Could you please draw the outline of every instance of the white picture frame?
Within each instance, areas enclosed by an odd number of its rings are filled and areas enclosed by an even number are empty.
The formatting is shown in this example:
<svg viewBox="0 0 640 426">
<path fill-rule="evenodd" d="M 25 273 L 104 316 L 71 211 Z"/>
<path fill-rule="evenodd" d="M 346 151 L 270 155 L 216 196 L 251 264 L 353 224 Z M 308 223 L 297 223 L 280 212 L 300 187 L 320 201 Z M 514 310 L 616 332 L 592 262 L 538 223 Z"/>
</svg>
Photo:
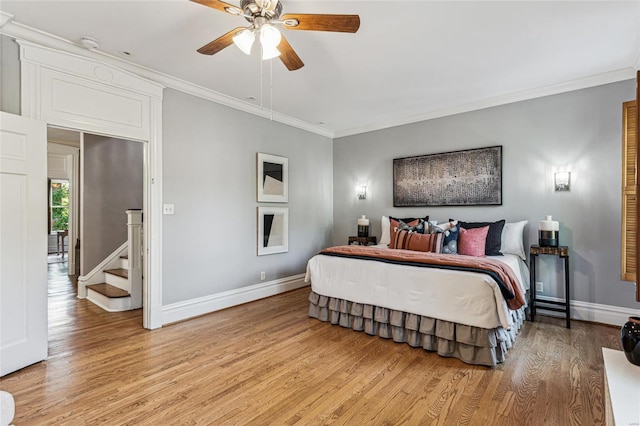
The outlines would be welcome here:
<svg viewBox="0 0 640 426">
<path fill-rule="evenodd" d="M 258 215 L 257 252 L 258 256 L 265 255 L 288 252 L 288 215 L 289 211 L 288 207 L 258 207 Z"/>
<path fill-rule="evenodd" d="M 288 202 L 288 158 L 264 153 L 257 153 L 257 198 L 258 202 L 265 202 L 284 203 Z"/>
</svg>

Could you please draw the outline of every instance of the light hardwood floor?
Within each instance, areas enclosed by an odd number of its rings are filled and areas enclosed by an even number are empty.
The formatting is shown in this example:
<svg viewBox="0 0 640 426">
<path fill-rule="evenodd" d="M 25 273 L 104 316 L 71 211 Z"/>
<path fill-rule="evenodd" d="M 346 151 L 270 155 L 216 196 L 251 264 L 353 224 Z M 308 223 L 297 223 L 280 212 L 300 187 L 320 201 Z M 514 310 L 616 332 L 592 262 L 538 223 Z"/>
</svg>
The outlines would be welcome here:
<svg viewBox="0 0 640 426">
<path fill-rule="evenodd" d="M 141 312 L 107 313 L 87 301 L 75 299 L 75 287 L 67 280 L 63 266 L 51 265 L 49 359 L 2 378 L 0 388 L 12 392 L 16 400 L 16 425 L 62 424 L 152 425 L 231 424 L 273 425 L 312 424 L 385 425 L 469 424 L 476 425 L 602 425 L 604 419 L 602 346 L 620 349 L 617 328 L 574 321 L 571 330 L 564 329 L 562 320 L 540 317 L 536 323 L 526 322 L 505 363 L 495 368 L 473 366 L 407 346 L 307 318 L 308 287 L 150 331 L 141 328 Z"/>
</svg>

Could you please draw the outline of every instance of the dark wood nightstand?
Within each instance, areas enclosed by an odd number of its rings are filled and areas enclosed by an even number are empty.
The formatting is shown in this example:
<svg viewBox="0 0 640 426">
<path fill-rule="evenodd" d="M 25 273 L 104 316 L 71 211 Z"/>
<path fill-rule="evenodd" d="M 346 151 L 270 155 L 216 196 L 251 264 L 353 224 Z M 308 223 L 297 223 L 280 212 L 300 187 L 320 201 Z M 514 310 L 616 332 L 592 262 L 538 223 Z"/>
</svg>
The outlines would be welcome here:
<svg viewBox="0 0 640 426">
<path fill-rule="evenodd" d="M 531 279 L 530 287 L 531 291 L 530 302 L 530 318 L 533 323 L 535 318 L 536 309 L 546 310 L 551 311 L 564 312 L 566 317 L 566 327 L 570 329 L 570 294 L 569 249 L 567 246 L 549 247 L 541 247 L 537 245 L 531 245 L 530 250 L 530 257 Z M 538 299 L 536 296 L 536 260 L 539 255 L 553 255 L 565 260 L 564 261 L 565 291 L 565 302 Z"/>
<path fill-rule="evenodd" d="M 348 240 L 348 244 L 350 245 L 357 242 L 360 245 L 376 245 L 377 243 L 377 237 L 373 236 L 363 237 L 353 236 L 349 236 Z"/>
</svg>

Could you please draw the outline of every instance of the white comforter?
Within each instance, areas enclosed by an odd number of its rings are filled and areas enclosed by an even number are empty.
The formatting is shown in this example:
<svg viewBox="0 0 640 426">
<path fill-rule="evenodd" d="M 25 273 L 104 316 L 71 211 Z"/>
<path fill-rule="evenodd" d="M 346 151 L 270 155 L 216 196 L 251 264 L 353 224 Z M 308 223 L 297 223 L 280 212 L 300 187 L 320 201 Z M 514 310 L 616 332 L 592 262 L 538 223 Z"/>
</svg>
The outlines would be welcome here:
<svg viewBox="0 0 640 426">
<path fill-rule="evenodd" d="M 311 282 L 312 290 L 321 295 L 338 298 L 360 303 L 374 305 L 482 328 L 494 328 L 500 325 L 508 330 L 512 325 L 511 315 L 497 284 L 489 275 L 479 273 L 391 264 L 382 262 L 321 255 L 316 255 L 308 261 L 305 282 Z M 525 263 L 516 255 L 490 256 L 508 265 L 514 272 L 524 292 L 529 288 L 529 274 Z"/>
</svg>

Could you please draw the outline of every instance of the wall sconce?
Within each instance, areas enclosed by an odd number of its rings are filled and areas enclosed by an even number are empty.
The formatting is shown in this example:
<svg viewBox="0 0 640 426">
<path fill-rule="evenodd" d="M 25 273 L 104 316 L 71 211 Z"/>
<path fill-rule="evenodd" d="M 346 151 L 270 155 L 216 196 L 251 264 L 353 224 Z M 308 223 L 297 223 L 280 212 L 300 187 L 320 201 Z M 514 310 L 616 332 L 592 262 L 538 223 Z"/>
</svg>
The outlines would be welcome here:
<svg viewBox="0 0 640 426">
<path fill-rule="evenodd" d="M 366 198 L 366 189 L 367 189 L 365 184 L 357 184 L 355 188 L 356 195 L 359 200 L 365 200 Z"/>
<path fill-rule="evenodd" d="M 554 172 L 554 179 L 555 191 L 570 191 L 570 178 L 571 172 Z"/>
</svg>

